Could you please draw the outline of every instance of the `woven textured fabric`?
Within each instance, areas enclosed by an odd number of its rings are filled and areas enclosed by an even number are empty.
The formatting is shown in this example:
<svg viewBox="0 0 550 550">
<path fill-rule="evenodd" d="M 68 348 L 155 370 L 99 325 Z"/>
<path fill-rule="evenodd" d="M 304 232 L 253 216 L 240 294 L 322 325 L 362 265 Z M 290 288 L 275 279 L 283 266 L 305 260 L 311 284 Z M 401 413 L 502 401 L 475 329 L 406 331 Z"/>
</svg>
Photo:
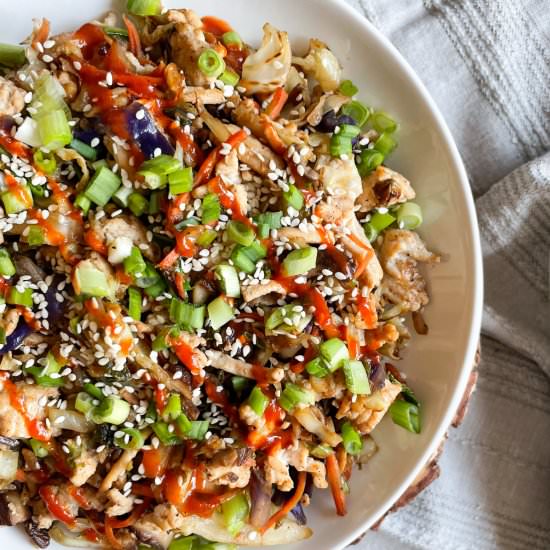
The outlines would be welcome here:
<svg viewBox="0 0 550 550">
<path fill-rule="evenodd" d="M 377 532 L 371 532 L 355 547 L 359 550 L 416 549 L 550 549 L 550 323 L 550 95 L 547 88 L 550 75 L 550 11 L 546 0 L 347 0 L 391 39 L 422 79 L 441 110 L 455 138 L 468 171 L 477 206 L 484 254 L 485 292 L 481 365 L 477 390 L 472 399 L 469 413 L 460 429 L 451 431 L 440 463 L 442 475 L 410 505 L 387 518 Z"/>
</svg>

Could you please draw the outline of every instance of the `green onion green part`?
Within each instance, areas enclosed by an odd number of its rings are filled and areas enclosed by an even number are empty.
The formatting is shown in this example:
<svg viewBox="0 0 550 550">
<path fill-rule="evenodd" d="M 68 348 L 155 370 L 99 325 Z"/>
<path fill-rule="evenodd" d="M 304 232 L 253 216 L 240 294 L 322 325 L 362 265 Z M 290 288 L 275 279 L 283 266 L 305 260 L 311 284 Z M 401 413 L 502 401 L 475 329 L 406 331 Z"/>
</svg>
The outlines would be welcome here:
<svg viewBox="0 0 550 550">
<path fill-rule="evenodd" d="M 344 448 L 348 454 L 352 455 L 356 455 L 360 453 L 363 447 L 363 443 L 360 435 L 357 431 L 351 424 L 348 420 L 341 427 L 341 431 L 342 441 Z"/>
<path fill-rule="evenodd" d="M 412 403 L 402 400 L 396 400 L 390 407 L 389 409 L 393 422 L 413 433 L 420 433 L 421 427 L 419 408 Z"/>
<path fill-rule="evenodd" d="M 216 50 L 210 48 L 203 51 L 198 58 L 198 67 L 205 76 L 213 78 L 217 78 L 224 72 L 226 67 L 223 59 Z"/>
<path fill-rule="evenodd" d="M 339 90 L 342 94 L 351 97 L 357 94 L 359 90 L 357 86 L 355 86 L 351 80 L 345 80 L 340 83 Z"/>
<path fill-rule="evenodd" d="M 311 246 L 307 246 L 303 248 L 291 251 L 282 262 L 282 270 L 284 275 L 288 277 L 307 274 L 311 269 L 315 268 L 317 259 L 317 249 Z"/>
</svg>

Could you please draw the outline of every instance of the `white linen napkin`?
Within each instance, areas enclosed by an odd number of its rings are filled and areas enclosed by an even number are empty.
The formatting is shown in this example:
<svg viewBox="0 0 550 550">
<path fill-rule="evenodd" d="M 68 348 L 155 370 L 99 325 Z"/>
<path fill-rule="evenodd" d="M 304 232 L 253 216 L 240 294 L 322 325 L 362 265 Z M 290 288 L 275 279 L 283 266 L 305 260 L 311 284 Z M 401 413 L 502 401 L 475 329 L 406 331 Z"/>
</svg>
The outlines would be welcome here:
<svg viewBox="0 0 550 550">
<path fill-rule="evenodd" d="M 547 0 L 347 0 L 389 37 L 421 77 L 437 103 L 451 129 L 468 170 L 476 202 L 482 238 L 485 274 L 485 302 L 479 383 L 463 426 L 451 432 L 440 462 L 442 476 L 407 507 L 388 517 L 377 532 L 371 532 L 356 546 L 356 550 L 421 549 L 550 549 L 550 322 L 550 152 L 550 108 L 550 13 Z"/>
</svg>

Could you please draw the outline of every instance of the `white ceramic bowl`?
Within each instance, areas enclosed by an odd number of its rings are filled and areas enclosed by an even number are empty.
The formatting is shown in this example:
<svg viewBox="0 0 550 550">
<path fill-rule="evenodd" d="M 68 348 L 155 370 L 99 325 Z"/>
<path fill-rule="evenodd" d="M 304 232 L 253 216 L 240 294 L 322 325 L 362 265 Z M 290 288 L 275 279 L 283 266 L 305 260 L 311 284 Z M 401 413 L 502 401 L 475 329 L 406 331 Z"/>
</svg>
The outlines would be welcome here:
<svg viewBox="0 0 550 550">
<path fill-rule="evenodd" d="M 437 108 L 418 78 L 392 45 L 362 17 L 341 0 L 165 0 L 164 5 L 171 7 L 192 7 L 201 15 L 214 15 L 227 19 L 248 43 L 257 44 L 261 37 L 261 26 L 267 21 L 289 32 L 296 52 L 305 51 L 309 37 L 317 37 L 329 44 L 344 65 L 345 73 L 361 90 L 360 97 L 370 105 L 384 108 L 400 122 L 399 147 L 388 164 L 410 178 L 417 192 L 426 217 L 421 233 L 431 249 L 445 254 L 446 261 L 429 272 L 432 299 L 425 316 L 430 328 L 429 336 L 415 337 L 401 365 L 423 404 L 423 427 L 421 435 L 414 435 L 394 425 L 388 418 L 373 433 L 380 450 L 363 471 L 354 471 L 346 518 L 336 517 L 329 491 L 316 492 L 306 515 L 315 534 L 311 539 L 293 547 L 301 550 L 336 549 L 346 546 L 384 514 L 416 476 L 447 430 L 464 391 L 473 360 L 480 329 L 482 297 L 482 272 L 479 239 L 473 202 L 465 171 L 453 140 Z M 54 32 L 71 30 L 90 19 L 96 18 L 113 6 L 111 0 L 5 0 L 0 3 L 0 42 L 19 41 L 30 33 L 31 18 L 46 16 L 52 21 Z M 31 543 L 16 529 L 0 529 L 0 543 L 11 550 L 29 548 Z"/>
</svg>

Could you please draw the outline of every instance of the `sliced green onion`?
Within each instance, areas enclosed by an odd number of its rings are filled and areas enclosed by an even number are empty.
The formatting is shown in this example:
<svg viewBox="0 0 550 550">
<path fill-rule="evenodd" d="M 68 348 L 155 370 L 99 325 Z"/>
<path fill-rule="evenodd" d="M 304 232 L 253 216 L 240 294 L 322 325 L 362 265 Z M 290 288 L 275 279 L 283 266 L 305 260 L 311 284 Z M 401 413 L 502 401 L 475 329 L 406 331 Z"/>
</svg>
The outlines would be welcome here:
<svg viewBox="0 0 550 550">
<path fill-rule="evenodd" d="M 102 400 L 103 398 L 103 394 L 100 388 L 99 388 L 93 384 L 88 382 L 83 385 L 83 390 L 96 399 Z"/>
<path fill-rule="evenodd" d="M 34 454 L 37 458 L 43 458 L 48 456 L 49 452 L 48 447 L 41 441 L 31 438 L 29 443 Z"/>
<path fill-rule="evenodd" d="M 363 442 L 360 435 L 357 431 L 351 424 L 348 420 L 341 427 L 341 433 L 343 446 L 347 453 L 353 456 L 359 454 L 362 450 L 363 446 Z"/>
<path fill-rule="evenodd" d="M 75 409 L 80 412 L 86 415 L 88 413 L 95 407 L 94 402 L 96 398 L 85 392 L 79 392 L 76 397 L 75 404 Z"/>
<path fill-rule="evenodd" d="M 240 77 L 237 73 L 230 68 L 226 68 L 226 70 L 218 77 L 224 84 L 235 87 L 239 83 Z"/>
<path fill-rule="evenodd" d="M 221 75 L 225 70 L 225 63 L 222 57 L 213 49 L 210 48 L 203 51 L 198 58 L 198 67 L 205 76 L 215 78 Z"/>
<path fill-rule="evenodd" d="M 205 310 L 204 306 L 196 306 L 182 301 L 176 298 L 172 298 L 170 305 L 170 319 L 179 326 L 187 330 L 199 329 L 203 327 L 205 314 Z"/>
<path fill-rule="evenodd" d="M 243 252 L 247 255 L 250 260 L 255 263 L 267 256 L 267 248 L 259 242 L 255 240 L 249 246 L 242 248 Z"/>
<path fill-rule="evenodd" d="M 36 383 L 41 386 L 48 387 L 58 387 L 64 384 L 62 377 L 58 375 L 62 367 L 62 366 L 56 359 L 50 351 L 46 358 L 45 366 L 35 366 L 23 369 L 26 373 L 32 375 Z"/>
<path fill-rule="evenodd" d="M 26 241 L 29 246 L 33 247 L 38 246 L 42 246 L 46 241 L 44 231 L 44 229 L 38 226 L 31 226 L 28 231 L 26 237 Z"/>
<path fill-rule="evenodd" d="M 357 126 L 362 127 L 367 121 L 370 115 L 370 110 L 361 101 L 353 100 L 342 107 L 340 111 L 343 114 L 349 116 L 355 120 Z"/>
<path fill-rule="evenodd" d="M 202 215 L 201 219 L 203 224 L 206 225 L 218 221 L 219 217 L 221 214 L 221 207 L 219 199 L 217 195 L 213 193 L 209 193 L 203 198 L 202 203 Z"/>
<path fill-rule="evenodd" d="M 342 126 L 341 124 L 339 131 L 336 135 L 343 137 L 352 138 L 356 137 L 360 134 L 361 130 L 359 126 L 347 124 L 343 124 Z"/>
<path fill-rule="evenodd" d="M 14 69 L 18 68 L 25 64 L 26 62 L 25 48 L 21 46 L 9 44 L 1 43 L 0 46 L 0 65 Z"/>
<path fill-rule="evenodd" d="M 228 31 L 222 35 L 222 41 L 225 46 L 229 46 L 233 45 L 241 47 L 243 43 L 241 38 L 239 34 L 237 32 L 233 31 Z"/>
<path fill-rule="evenodd" d="M 109 168 L 102 166 L 95 173 L 87 187 L 84 193 L 88 199 L 99 206 L 105 206 L 120 186 L 121 182 L 119 176 L 112 172 Z"/>
<path fill-rule="evenodd" d="M 153 215 L 160 213 L 162 201 L 165 195 L 165 192 L 161 190 L 156 190 L 151 193 L 149 201 L 148 214 Z"/>
<path fill-rule="evenodd" d="M 222 503 L 221 508 L 225 526 L 228 532 L 234 537 L 242 530 L 249 515 L 249 503 L 244 493 L 238 493 L 237 495 Z"/>
<path fill-rule="evenodd" d="M 382 153 L 386 157 L 394 150 L 397 145 L 395 140 L 387 133 L 382 133 L 375 142 L 374 149 Z"/>
<path fill-rule="evenodd" d="M 379 233 L 394 223 L 396 219 L 393 215 L 388 212 L 385 213 L 377 212 L 371 216 L 371 218 L 364 226 L 365 233 L 370 242 L 374 242 L 374 240 L 378 237 Z"/>
<path fill-rule="evenodd" d="M 234 390 L 239 397 L 246 389 L 248 389 L 252 382 L 250 379 L 244 377 L 238 376 L 231 376 L 231 383 Z"/>
<path fill-rule="evenodd" d="M 168 175 L 181 169 L 181 161 L 174 157 L 166 154 L 162 154 L 158 156 L 147 160 L 140 165 L 140 170 L 152 171 L 159 174 L 168 176 Z"/>
<path fill-rule="evenodd" d="M 168 423 L 161 421 L 153 423 L 152 428 L 155 434 L 164 446 L 172 446 L 180 444 L 182 441 L 180 437 L 170 429 L 169 425 Z"/>
<path fill-rule="evenodd" d="M 223 293 L 229 297 L 236 298 L 241 295 L 240 288 L 240 283 L 237 271 L 233 266 L 226 264 L 219 264 L 215 269 L 215 274 Z"/>
<path fill-rule="evenodd" d="M 298 335 L 304 330 L 311 321 L 312 315 L 306 312 L 300 304 L 292 303 L 281 307 L 275 308 L 265 320 L 265 328 L 266 334 L 287 334 Z"/>
<path fill-rule="evenodd" d="M 96 424 L 107 423 L 117 425 L 123 424 L 127 419 L 130 413 L 130 404 L 119 397 L 109 396 L 104 398 L 100 404 L 92 410 L 92 419 Z"/>
<path fill-rule="evenodd" d="M 136 321 L 140 321 L 141 319 L 142 301 L 142 297 L 141 293 L 138 289 L 130 287 L 128 290 L 128 297 L 129 301 L 128 310 L 129 315 Z"/>
<path fill-rule="evenodd" d="M 288 191 L 283 191 L 283 199 L 285 204 L 287 208 L 290 207 L 297 211 L 301 210 L 304 204 L 304 198 L 301 192 L 294 184 L 290 184 Z"/>
<path fill-rule="evenodd" d="M 181 399 L 179 394 L 171 394 L 168 399 L 167 403 L 162 413 L 163 419 L 167 421 L 174 420 L 178 418 L 182 414 Z"/>
<path fill-rule="evenodd" d="M 335 371 L 341 367 L 345 361 L 349 359 L 349 352 L 345 343 L 340 338 L 332 338 L 322 343 L 319 347 L 319 352 L 320 356 L 324 361 L 331 372 Z"/>
<path fill-rule="evenodd" d="M 339 157 L 343 155 L 351 155 L 353 152 L 353 147 L 351 138 L 337 134 L 336 134 L 331 137 L 329 148 L 331 156 L 335 157 Z"/>
<path fill-rule="evenodd" d="M 82 193 L 81 193 L 76 196 L 74 203 L 75 205 L 76 206 L 81 209 L 85 216 L 88 212 L 91 206 L 91 201 Z"/>
<path fill-rule="evenodd" d="M 359 156 L 359 159 L 356 161 L 357 165 L 358 171 L 361 177 L 365 177 L 367 175 L 373 170 L 383 163 L 384 159 L 384 155 L 379 151 L 375 149 L 364 149 Z"/>
<path fill-rule="evenodd" d="M 38 169 L 49 175 L 53 174 L 56 170 L 57 164 L 55 157 L 51 154 L 45 153 L 40 149 L 33 152 L 33 159 L 34 163 Z"/>
<path fill-rule="evenodd" d="M 257 227 L 257 230 L 258 238 L 263 239 L 265 239 L 269 237 L 270 231 L 271 229 L 269 225 L 264 223 L 259 223 Z"/>
<path fill-rule="evenodd" d="M 175 424 L 177 429 L 179 433 L 183 436 L 190 431 L 192 426 L 191 422 L 183 412 L 179 414 L 175 420 Z"/>
<path fill-rule="evenodd" d="M 232 242 L 245 246 L 249 246 L 254 241 L 255 235 L 253 229 L 244 223 L 239 221 L 231 220 L 233 221 L 228 222 L 226 229 L 228 238 Z"/>
<path fill-rule="evenodd" d="M 185 168 L 180 168 L 173 172 L 168 175 L 169 190 L 171 195 L 174 196 L 191 191 L 193 183 L 193 179 L 192 170 L 189 166 Z"/>
<path fill-rule="evenodd" d="M 232 252 L 231 259 L 236 267 L 241 271 L 249 274 L 255 272 L 256 264 L 248 256 L 244 251 L 243 248 L 236 247 Z"/>
<path fill-rule="evenodd" d="M 67 117 L 63 109 L 53 110 L 54 111 L 43 112 L 39 117 L 35 118 L 37 123 L 40 140 L 44 147 L 50 150 L 61 148 L 72 142 L 72 133 L 71 128 L 68 123 Z"/>
<path fill-rule="evenodd" d="M 164 278 L 162 278 L 155 270 L 154 274 L 158 276 L 154 283 L 151 283 L 144 287 L 143 287 L 146 295 L 152 298 L 156 298 L 162 294 L 167 290 L 168 286 Z M 135 282 L 140 286 L 140 283 L 145 279 L 139 279 Z M 151 269 L 149 265 L 146 270 L 146 274 L 148 273 L 150 274 L 149 270 Z"/>
<path fill-rule="evenodd" d="M 270 229 L 279 229 L 281 226 L 281 220 L 284 213 L 280 211 L 275 212 L 267 212 L 260 214 L 256 217 L 256 221 L 259 225 L 263 224 L 267 225 Z M 295 209 L 298 210 L 302 207 Z"/>
<path fill-rule="evenodd" d="M 148 209 L 148 202 L 146 198 L 141 194 L 137 192 L 132 192 L 128 197 L 128 207 L 133 214 L 138 217 L 145 213 Z"/>
<path fill-rule="evenodd" d="M 207 308 L 211 326 L 216 331 L 235 317 L 233 307 L 229 304 L 220 296 L 208 304 Z"/>
<path fill-rule="evenodd" d="M 140 169 L 138 174 L 143 177 L 145 186 L 149 189 L 154 190 L 162 188 L 166 186 L 167 180 L 167 176 L 152 171 Z"/>
<path fill-rule="evenodd" d="M 159 332 L 155 338 L 152 343 L 152 350 L 157 352 L 163 350 L 168 349 L 169 345 L 167 339 L 168 335 L 172 332 L 170 328 L 164 328 Z"/>
<path fill-rule="evenodd" d="M 315 401 L 315 397 L 313 393 L 292 383 L 287 383 L 279 398 L 279 405 L 288 412 L 290 412 L 298 405 L 312 405 Z"/>
<path fill-rule="evenodd" d="M 89 261 L 82 261 L 75 267 L 74 276 L 76 286 L 79 290 L 78 294 L 99 297 L 106 297 L 111 295 L 111 289 L 104 271 L 96 267 Z"/>
<path fill-rule="evenodd" d="M 209 421 L 190 421 L 191 426 L 185 434 L 187 438 L 198 440 L 204 440 L 205 435 L 209 428 Z"/>
<path fill-rule="evenodd" d="M 16 272 L 16 267 L 12 261 L 8 251 L 4 248 L 0 248 L 0 274 L 4 277 L 9 277 L 13 276 Z"/>
<path fill-rule="evenodd" d="M 407 202 L 400 206 L 397 211 L 397 222 L 400 229 L 414 230 L 422 224 L 423 220 L 422 211 L 420 206 L 413 202 Z"/>
<path fill-rule="evenodd" d="M 123 449 L 130 450 L 140 450 L 143 446 L 145 442 L 145 439 L 143 435 L 138 429 L 132 428 L 121 428 L 122 435 L 115 436 L 114 441 L 115 445 Z"/>
<path fill-rule="evenodd" d="M 124 207 L 128 207 L 128 200 L 130 196 L 133 192 L 133 188 L 121 185 L 115 193 L 113 194 L 112 199 L 118 206 Z"/>
<path fill-rule="evenodd" d="M 4 328 L 2 327 L 0 327 L 0 344 L 3 345 L 6 343 L 6 332 Z"/>
<path fill-rule="evenodd" d="M 382 111 L 377 111 L 371 115 L 369 120 L 373 127 L 379 134 L 386 133 L 393 133 L 397 128 L 397 123 L 386 113 Z"/>
<path fill-rule="evenodd" d="M 357 86 L 355 86 L 351 80 L 345 80 L 340 83 L 339 90 L 342 94 L 346 96 L 351 97 L 357 94 L 359 90 Z"/>
<path fill-rule="evenodd" d="M 197 237 L 196 242 L 197 245 L 203 247 L 207 247 L 217 238 L 218 234 L 215 230 L 211 229 L 206 229 Z"/>
<path fill-rule="evenodd" d="M 345 360 L 342 367 L 344 372 L 346 385 L 349 391 L 357 395 L 367 395 L 371 393 L 371 389 L 367 372 L 362 362 L 357 360 Z"/>
<path fill-rule="evenodd" d="M 30 190 L 33 197 L 35 199 L 45 198 L 47 195 L 47 191 L 46 186 L 42 185 L 37 185 L 29 184 Z"/>
<path fill-rule="evenodd" d="M 148 16 L 159 15 L 162 9 L 161 0 L 128 0 L 127 5 L 127 11 L 132 14 L 137 15 L 144 16 Z"/>
<path fill-rule="evenodd" d="M 139 248 L 137 246 L 133 246 L 131 250 L 130 256 L 124 259 L 123 263 L 124 269 L 126 274 L 130 275 L 134 275 L 138 276 L 142 274 L 145 274 L 147 267 L 146 263 Z M 155 277 L 155 280 L 150 283 L 152 284 L 157 281 Z"/>
<path fill-rule="evenodd" d="M 22 291 L 18 291 L 16 287 L 11 287 L 6 297 L 6 303 L 13 305 L 20 305 L 25 307 L 32 308 L 33 304 L 33 290 L 30 288 L 26 288 Z"/>
<path fill-rule="evenodd" d="M 311 269 L 315 268 L 317 259 L 317 249 L 311 246 L 307 246 L 303 248 L 291 251 L 282 262 L 282 270 L 285 276 L 289 277 L 307 274 Z"/>
<path fill-rule="evenodd" d="M 420 433 L 421 427 L 419 409 L 415 404 L 402 400 L 396 400 L 390 407 L 389 409 L 393 422 L 413 433 Z"/>
<path fill-rule="evenodd" d="M 199 225 L 200 221 L 197 217 L 193 216 L 184 220 L 183 220 L 175 225 L 175 229 L 178 231 L 182 231 L 184 228 L 196 225 Z"/>
<path fill-rule="evenodd" d="M 87 160 L 92 162 L 96 160 L 97 156 L 97 150 L 84 142 L 75 138 L 70 143 L 69 147 L 74 150 Z"/>
<path fill-rule="evenodd" d="M 18 193 L 13 193 L 10 191 L 3 191 L 0 196 L 4 206 L 5 212 L 10 215 L 24 211 L 33 206 L 33 199 L 32 194 L 28 186 L 20 183 L 18 186 Z"/>
<path fill-rule="evenodd" d="M 248 405 L 251 407 L 258 416 L 262 416 L 269 403 L 269 399 L 263 392 L 259 386 L 255 386 L 249 396 L 247 400 Z"/>
<path fill-rule="evenodd" d="M 307 372 L 312 376 L 322 378 L 326 376 L 330 373 L 330 369 L 326 364 L 321 357 L 317 357 L 308 362 L 305 367 Z"/>
</svg>

